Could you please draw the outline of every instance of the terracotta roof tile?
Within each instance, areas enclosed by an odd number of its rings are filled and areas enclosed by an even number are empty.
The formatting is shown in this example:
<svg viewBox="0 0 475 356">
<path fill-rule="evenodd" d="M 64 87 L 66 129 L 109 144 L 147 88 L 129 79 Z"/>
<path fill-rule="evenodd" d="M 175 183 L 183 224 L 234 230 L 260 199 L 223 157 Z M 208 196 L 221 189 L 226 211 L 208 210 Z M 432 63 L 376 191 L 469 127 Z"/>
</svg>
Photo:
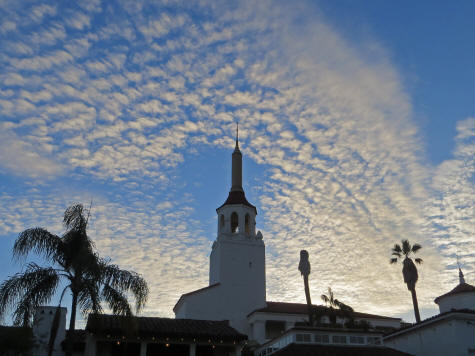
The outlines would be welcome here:
<svg viewBox="0 0 475 356">
<path fill-rule="evenodd" d="M 267 301 L 267 306 L 263 308 L 251 312 L 248 316 L 254 313 L 259 312 L 271 313 L 294 314 L 308 314 L 307 304 L 298 303 L 294 303 L 278 302 Z M 384 316 L 370 314 L 357 312 L 353 312 L 355 317 L 364 318 L 387 319 L 396 320 L 400 320 L 400 318 L 396 318 Z M 328 309 L 330 309 L 324 306 L 314 305 L 314 307 L 323 311 Z M 336 313 L 341 313 L 337 308 Z"/>
<path fill-rule="evenodd" d="M 227 321 L 217 321 L 186 319 L 177 319 L 154 317 L 132 317 L 98 314 L 90 314 L 87 323 L 86 330 L 96 334 L 116 336 L 131 335 L 135 335 L 143 337 L 147 337 L 191 338 L 218 338 L 224 340 L 239 341 L 247 339 L 247 336 L 240 333 L 230 326 Z"/>
</svg>

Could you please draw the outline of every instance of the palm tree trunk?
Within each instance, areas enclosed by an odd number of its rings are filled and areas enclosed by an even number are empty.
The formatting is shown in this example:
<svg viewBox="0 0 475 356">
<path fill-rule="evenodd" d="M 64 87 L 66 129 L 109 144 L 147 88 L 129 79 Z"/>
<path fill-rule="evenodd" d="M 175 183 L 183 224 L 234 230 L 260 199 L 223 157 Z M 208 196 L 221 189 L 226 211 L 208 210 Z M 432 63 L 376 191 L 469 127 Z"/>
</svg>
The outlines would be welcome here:
<svg viewBox="0 0 475 356">
<path fill-rule="evenodd" d="M 304 282 L 306 299 L 308 308 L 309 322 L 310 325 L 313 326 L 313 319 L 312 306 L 309 288 L 308 281 L 308 275 L 304 275 Z"/>
<path fill-rule="evenodd" d="M 68 332 L 66 336 L 66 356 L 72 356 L 73 348 L 73 335 L 75 328 L 76 313 L 77 305 L 77 293 L 73 292 L 72 295 L 71 315 L 70 320 L 69 328 Z"/>
<path fill-rule="evenodd" d="M 416 321 L 418 323 L 421 321 L 419 311 L 417 298 L 415 288 L 411 288 L 410 290 L 411 292 L 413 304 Z"/>
</svg>

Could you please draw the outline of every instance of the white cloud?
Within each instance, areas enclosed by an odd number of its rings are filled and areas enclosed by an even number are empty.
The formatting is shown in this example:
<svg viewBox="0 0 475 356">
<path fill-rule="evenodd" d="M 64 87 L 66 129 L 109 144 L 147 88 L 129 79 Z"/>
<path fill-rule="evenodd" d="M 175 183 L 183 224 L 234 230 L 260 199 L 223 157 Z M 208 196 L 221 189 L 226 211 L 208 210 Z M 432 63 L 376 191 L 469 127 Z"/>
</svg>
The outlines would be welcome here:
<svg viewBox="0 0 475 356">
<path fill-rule="evenodd" d="M 95 24 L 94 15 L 103 10 L 100 2 L 81 4 L 88 16 L 73 25 L 82 32 L 64 30 L 72 24 L 60 19 L 31 35 L 18 32 L 20 42 L 40 50 L 26 53 L 29 58 L 9 58 L 9 69 L 0 73 L 4 86 L 0 103 L 3 114 L 11 118 L 4 144 L 0 144 L 3 170 L 33 176 L 67 173 L 90 182 L 119 182 L 139 193 L 138 184 L 173 184 L 177 170 L 185 165 L 189 148 L 230 149 L 235 121 L 239 120 L 245 159 L 257 162 L 265 173 L 253 189 L 260 211 L 258 223 L 263 227 L 268 254 L 268 296 L 273 300 L 304 301 L 297 267 L 300 248 L 309 249 L 312 263 L 312 295 L 319 296 L 329 285 L 336 290 L 338 297 L 359 310 L 387 314 L 411 310 L 411 301 L 398 269 L 388 264 L 390 246 L 404 238 L 423 244 L 419 299 L 422 307 L 434 307 L 432 300 L 454 281 L 452 276 L 439 274 L 448 264 L 455 247 L 474 250 L 469 238 L 474 232 L 470 202 L 473 192 L 473 119 L 460 122 L 455 157 L 437 168 L 433 186 L 441 193 L 439 201 L 431 203 L 430 170 L 424 160 L 417 129 L 413 122 L 410 101 L 401 84 L 401 78 L 381 49 L 370 40 L 363 49 L 346 41 L 318 15 L 285 6 L 271 6 L 270 1 L 199 5 L 181 6 L 173 16 L 162 10 L 159 18 L 149 19 L 139 4 L 124 4 L 125 18 L 107 7 L 107 24 Z M 152 277 L 157 298 L 151 301 L 150 308 L 167 314 L 179 294 L 205 285 L 209 240 L 200 237 L 197 249 L 187 245 L 196 226 L 188 223 L 194 213 L 179 206 L 179 215 L 165 215 L 172 223 L 160 220 L 161 209 L 128 212 L 122 204 L 104 202 L 98 205 L 98 236 L 114 236 L 114 240 L 101 238 L 98 246 L 119 263 L 152 275 L 151 265 L 165 272 L 162 280 Z M 189 262 L 168 267 L 182 248 Z M 469 253 L 463 255 L 468 271 L 473 271 L 474 256 Z M 195 262 L 195 280 L 186 273 Z M 164 229 L 166 238 L 154 236 L 156 229 Z M 202 13 L 210 20 L 205 23 L 193 13 Z M 24 152 L 18 160 L 13 151 Z M 179 237 L 178 241 L 168 238 L 173 233 Z M 41 153 L 35 153 L 36 145 L 41 145 Z M 445 227 L 439 230 L 430 223 Z"/>
<path fill-rule="evenodd" d="M 23 140 L 11 130 L 3 129 L 0 132 L 0 166 L 4 172 L 11 172 L 17 175 L 24 175 L 35 178 L 53 177 L 59 174 L 64 170 L 61 164 L 57 162 L 44 152 L 45 148 L 40 146 L 36 146 Z"/>
</svg>

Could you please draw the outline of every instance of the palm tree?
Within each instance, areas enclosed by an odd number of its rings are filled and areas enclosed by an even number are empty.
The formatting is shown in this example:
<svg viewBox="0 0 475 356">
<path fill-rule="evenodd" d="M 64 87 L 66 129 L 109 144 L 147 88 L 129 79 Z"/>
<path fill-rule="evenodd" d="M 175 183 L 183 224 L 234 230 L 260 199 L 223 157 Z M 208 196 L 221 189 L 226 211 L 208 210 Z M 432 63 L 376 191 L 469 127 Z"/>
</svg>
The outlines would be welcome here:
<svg viewBox="0 0 475 356">
<path fill-rule="evenodd" d="M 418 272 L 416 267 L 410 255 L 415 253 L 420 250 L 422 246 L 417 243 L 411 246 L 410 242 L 406 239 L 402 241 L 402 249 L 399 244 L 395 244 L 392 250 L 392 255 L 396 256 L 390 259 L 391 264 L 397 263 L 398 259 L 402 259 L 403 266 L 402 270 L 404 281 L 407 285 L 408 290 L 411 291 L 414 310 L 416 322 L 420 322 L 420 316 L 418 306 L 417 296 L 416 295 L 415 286 L 418 280 Z M 417 264 L 421 264 L 424 261 L 420 258 L 415 258 L 414 260 Z"/>
<path fill-rule="evenodd" d="M 307 304 L 308 308 L 309 320 L 309 324 L 313 327 L 313 317 L 312 306 L 309 288 L 308 279 L 311 269 L 308 252 L 305 250 L 300 250 L 300 259 L 298 269 L 301 273 L 304 279 L 304 286 Z"/>
<path fill-rule="evenodd" d="M 105 302 L 114 314 L 127 315 L 132 316 L 132 309 L 127 298 L 128 293 L 133 294 L 135 301 L 135 308 L 138 313 L 144 306 L 148 295 L 148 288 L 144 279 L 138 274 L 132 271 L 121 270 L 117 265 L 110 264 L 109 260 L 99 257 L 91 240 L 87 234 L 87 228 L 90 208 L 86 216 L 82 204 L 71 205 L 65 212 L 63 222 L 66 231 L 62 237 L 57 236 L 42 228 L 34 228 L 23 231 L 16 240 L 13 249 L 14 258 L 26 257 L 30 252 L 40 255 L 51 265 L 47 267 L 42 267 L 34 263 L 29 263 L 24 272 L 15 274 L 1 284 L 0 289 L 0 319 L 9 309 L 13 309 L 13 321 L 15 325 L 30 325 L 33 313 L 38 306 L 48 303 L 56 293 L 61 280 L 65 281 L 66 285 L 60 295 L 59 307 L 65 293 L 68 289 L 72 296 L 71 313 L 69 327 L 69 336 L 75 330 L 76 312 L 78 306 L 83 314 L 102 312 L 101 302 Z M 56 331 L 52 329 L 51 333 L 53 340 Z"/>
<path fill-rule="evenodd" d="M 334 296 L 334 294 L 330 287 L 328 287 L 328 295 L 323 294 L 322 293 L 321 298 L 329 309 L 330 309 L 330 321 L 333 323 L 337 322 L 336 321 L 336 316 L 334 307 L 335 308 L 340 309 L 343 313 L 349 317 L 350 317 L 353 312 L 353 308 L 341 302 L 337 299 Z"/>
</svg>

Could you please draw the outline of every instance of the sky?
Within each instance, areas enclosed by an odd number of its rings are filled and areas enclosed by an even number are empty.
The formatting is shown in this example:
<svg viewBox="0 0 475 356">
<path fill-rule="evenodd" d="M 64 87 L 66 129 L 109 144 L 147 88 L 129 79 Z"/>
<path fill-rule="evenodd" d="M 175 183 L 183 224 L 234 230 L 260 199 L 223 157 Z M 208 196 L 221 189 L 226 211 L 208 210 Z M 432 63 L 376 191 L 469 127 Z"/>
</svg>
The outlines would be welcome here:
<svg viewBox="0 0 475 356">
<path fill-rule="evenodd" d="M 424 247 L 417 254 L 425 261 L 419 268 L 417 291 L 422 318 L 438 313 L 434 298 L 452 289 L 458 282 L 457 255 L 468 283 L 475 284 L 475 101 L 475 81 L 473 23 L 474 2 L 410 1 L 223 1 L 100 1 L 54 2 L 0 0 L 0 281 L 22 270 L 26 261 L 42 262 L 35 255 L 24 261 L 12 261 L 11 248 L 20 231 L 39 225 L 60 236 L 64 231 L 61 218 L 66 208 L 75 203 L 92 204 L 89 233 L 101 255 L 124 268 L 141 273 L 150 285 L 150 298 L 142 315 L 173 317 L 172 309 L 180 295 L 208 285 L 209 255 L 216 234 L 217 218 L 215 209 L 223 203 L 229 190 L 235 123 L 239 121 L 244 187 L 248 200 L 258 208 L 257 229 L 263 232 L 266 251 L 267 301 L 305 302 L 303 282 L 297 269 L 300 249 L 308 249 L 311 263 L 310 290 L 314 301 L 331 286 L 337 298 L 358 311 L 414 320 L 411 296 L 403 282 L 400 265 L 389 265 L 391 247 L 405 238 Z"/>
</svg>

